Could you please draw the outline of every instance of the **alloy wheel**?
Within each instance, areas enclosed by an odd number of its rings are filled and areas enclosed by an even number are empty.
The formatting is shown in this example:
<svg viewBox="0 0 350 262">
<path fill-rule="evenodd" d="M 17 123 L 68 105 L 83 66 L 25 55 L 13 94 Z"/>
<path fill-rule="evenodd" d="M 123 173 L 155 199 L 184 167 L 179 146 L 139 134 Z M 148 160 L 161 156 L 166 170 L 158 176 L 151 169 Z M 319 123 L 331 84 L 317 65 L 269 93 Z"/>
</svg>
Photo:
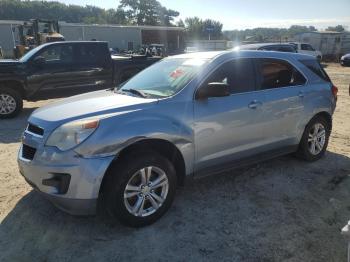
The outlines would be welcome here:
<svg viewBox="0 0 350 262">
<path fill-rule="evenodd" d="M 326 131 L 324 126 L 320 123 L 316 123 L 310 130 L 309 132 L 308 139 L 308 146 L 309 152 L 313 155 L 318 155 L 323 149 L 325 145 L 326 139 Z"/>
<path fill-rule="evenodd" d="M 150 215 L 156 212 L 162 205 L 165 201 L 168 193 L 169 187 L 169 181 L 167 176 L 165 172 L 161 169 L 157 167 L 153 166 L 149 166 L 139 170 L 135 173 L 133 175 L 126 185 L 124 192 L 124 202 L 125 206 L 129 213 L 135 216 L 140 217 L 145 217 Z"/>
<path fill-rule="evenodd" d="M 0 114 L 5 115 L 7 115 L 13 113 L 16 109 L 17 104 L 16 103 L 15 99 L 10 95 L 6 94 L 0 94 Z"/>
</svg>

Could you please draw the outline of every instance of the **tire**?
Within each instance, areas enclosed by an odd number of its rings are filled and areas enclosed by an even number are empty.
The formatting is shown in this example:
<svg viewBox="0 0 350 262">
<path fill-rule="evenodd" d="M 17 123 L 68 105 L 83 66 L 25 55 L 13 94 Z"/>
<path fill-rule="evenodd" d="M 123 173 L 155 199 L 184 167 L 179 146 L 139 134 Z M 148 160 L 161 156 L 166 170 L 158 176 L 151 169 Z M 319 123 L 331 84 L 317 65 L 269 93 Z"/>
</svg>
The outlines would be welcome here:
<svg viewBox="0 0 350 262">
<path fill-rule="evenodd" d="M 4 87 L 0 87 L 0 119 L 10 118 L 14 118 L 16 116 L 22 111 L 23 107 L 23 102 L 21 94 L 16 90 L 9 88 Z"/>
<path fill-rule="evenodd" d="M 168 159 L 154 152 L 140 152 L 132 154 L 118 161 L 108 170 L 106 183 L 104 183 L 103 193 L 104 197 L 104 204 L 108 213 L 119 220 L 122 224 L 133 227 L 140 227 L 152 224 L 165 214 L 172 204 L 176 190 L 177 178 L 174 166 Z M 153 190 L 152 186 L 146 186 L 141 190 L 141 184 L 148 184 L 142 182 L 141 170 L 144 170 L 147 175 L 148 167 L 152 167 L 149 181 L 156 183 L 156 179 L 164 178 L 160 181 L 166 181 L 169 183 L 164 182 L 158 183 L 164 185 Z M 155 195 L 163 197 L 165 201 L 161 203 L 158 198 L 152 197 Z M 135 209 L 139 211 L 132 211 L 141 202 L 144 201 L 141 205 L 142 209 Z M 127 191 L 127 185 L 132 190 Z M 154 206 L 153 200 L 157 200 Z M 157 203 L 160 207 L 156 209 Z M 130 198 L 125 197 L 130 195 Z"/>
<path fill-rule="evenodd" d="M 316 161 L 323 157 L 327 148 L 331 131 L 331 123 L 321 116 L 315 116 L 307 125 L 302 136 L 297 153 L 298 157 L 310 162 Z M 316 132 L 320 135 L 315 135 L 316 130 L 318 125 L 319 131 Z M 322 130 L 324 130 L 324 136 L 321 137 Z"/>
</svg>

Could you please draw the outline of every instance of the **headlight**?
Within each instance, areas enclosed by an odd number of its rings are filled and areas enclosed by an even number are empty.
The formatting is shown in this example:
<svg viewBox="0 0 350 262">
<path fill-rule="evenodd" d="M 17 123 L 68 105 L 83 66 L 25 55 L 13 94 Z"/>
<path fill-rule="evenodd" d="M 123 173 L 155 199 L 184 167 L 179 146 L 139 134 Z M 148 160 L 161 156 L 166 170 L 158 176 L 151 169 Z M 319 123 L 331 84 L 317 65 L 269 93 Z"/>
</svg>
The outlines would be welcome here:
<svg viewBox="0 0 350 262">
<path fill-rule="evenodd" d="M 78 145 L 84 141 L 97 129 L 99 124 L 99 119 L 91 119 L 79 120 L 70 122 L 63 125 L 57 128 L 49 137 L 46 143 L 47 146 L 54 146 L 61 150 L 61 151 L 65 151 L 70 149 Z"/>
</svg>

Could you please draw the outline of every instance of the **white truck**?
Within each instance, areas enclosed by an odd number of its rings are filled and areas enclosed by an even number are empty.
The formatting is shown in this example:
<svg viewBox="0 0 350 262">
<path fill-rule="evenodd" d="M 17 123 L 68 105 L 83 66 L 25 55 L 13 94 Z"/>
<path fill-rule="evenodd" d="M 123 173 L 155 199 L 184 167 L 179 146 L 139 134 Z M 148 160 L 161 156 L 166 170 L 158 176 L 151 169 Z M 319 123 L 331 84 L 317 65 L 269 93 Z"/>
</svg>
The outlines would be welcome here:
<svg viewBox="0 0 350 262">
<path fill-rule="evenodd" d="M 313 46 L 307 43 L 305 43 L 293 42 L 289 44 L 291 44 L 295 47 L 298 53 L 301 53 L 313 56 L 316 57 L 320 62 L 322 59 L 322 53 L 319 51 L 314 49 Z"/>
</svg>

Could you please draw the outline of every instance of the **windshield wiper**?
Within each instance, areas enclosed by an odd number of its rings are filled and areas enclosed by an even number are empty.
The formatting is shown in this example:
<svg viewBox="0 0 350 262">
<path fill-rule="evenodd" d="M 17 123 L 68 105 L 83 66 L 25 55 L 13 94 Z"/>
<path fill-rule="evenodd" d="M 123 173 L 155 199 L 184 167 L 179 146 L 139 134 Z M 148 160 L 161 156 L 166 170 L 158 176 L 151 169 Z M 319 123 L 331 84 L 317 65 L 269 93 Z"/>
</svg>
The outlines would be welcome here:
<svg viewBox="0 0 350 262">
<path fill-rule="evenodd" d="M 121 90 L 117 90 L 122 92 L 125 91 L 123 92 L 128 92 L 139 96 L 143 98 L 147 98 L 148 97 L 147 94 L 140 90 L 134 89 L 119 89 Z"/>
</svg>

